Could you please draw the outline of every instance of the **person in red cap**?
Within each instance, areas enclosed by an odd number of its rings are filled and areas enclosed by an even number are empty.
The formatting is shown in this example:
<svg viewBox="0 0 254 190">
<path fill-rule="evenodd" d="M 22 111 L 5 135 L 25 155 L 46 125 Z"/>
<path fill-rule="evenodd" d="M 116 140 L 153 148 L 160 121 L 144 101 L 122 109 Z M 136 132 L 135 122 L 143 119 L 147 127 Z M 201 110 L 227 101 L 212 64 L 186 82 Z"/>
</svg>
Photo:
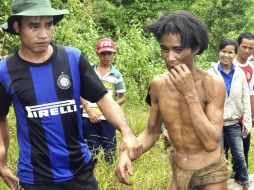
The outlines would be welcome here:
<svg viewBox="0 0 254 190">
<path fill-rule="evenodd" d="M 90 149 L 94 153 L 95 157 L 99 152 L 101 147 L 104 151 L 104 156 L 107 163 L 112 164 L 114 160 L 116 149 L 116 130 L 114 126 L 108 122 L 102 113 L 98 108 L 98 106 L 96 103 L 92 103 L 81 98 L 81 102 L 84 106 L 83 119 L 84 138 L 86 139 Z M 99 63 L 92 65 L 92 67 L 108 91 L 111 96 L 118 95 L 118 99 L 115 101 L 121 106 L 125 101 L 125 97 L 124 93 L 126 92 L 125 85 L 121 74 L 111 63 L 113 60 L 116 52 L 116 48 L 115 44 L 113 40 L 109 38 L 103 38 L 96 43 L 96 52 L 99 59 Z"/>
</svg>

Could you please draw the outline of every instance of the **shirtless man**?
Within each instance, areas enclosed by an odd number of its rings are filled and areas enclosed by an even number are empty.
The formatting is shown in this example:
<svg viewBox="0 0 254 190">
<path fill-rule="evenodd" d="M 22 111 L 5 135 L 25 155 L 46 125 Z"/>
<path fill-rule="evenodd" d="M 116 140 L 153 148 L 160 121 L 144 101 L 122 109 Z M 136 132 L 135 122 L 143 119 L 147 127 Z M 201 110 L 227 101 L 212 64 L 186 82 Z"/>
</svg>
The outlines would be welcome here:
<svg viewBox="0 0 254 190">
<path fill-rule="evenodd" d="M 160 127 L 163 120 L 166 124 L 169 136 L 173 144 L 173 151 L 171 157 L 171 166 L 173 173 L 169 190 L 186 190 L 200 188 L 206 190 L 227 190 L 228 169 L 227 162 L 219 144 L 221 138 L 223 122 L 223 112 L 225 97 L 225 86 L 223 80 L 211 75 L 197 67 L 194 63 L 194 58 L 197 54 L 201 54 L 208 46 L 208 34 L 206 26 L 197 18 L 192 14 L 188 12 L 179 12 L 168 15 L 162 16 L 159 20 L 152 24 L 147 26 L 148 31 L 154 34 L 161 47 L 161 56 L 165 62 L 169 72 L 158 76 L 153 79 L 151 83 L 151 106 L 147 128 L 139 135 L 138 140 L 143 144 L 143 153 L 147 151 L 153 146 L 160 136 Z M 133 175 L 131 161 L 126 151 L 121 151 L 119 163 L 116 171 L 116 175 L 119 181 L 124 184 L 131 185 L 126 174 Z"/>
</svg>

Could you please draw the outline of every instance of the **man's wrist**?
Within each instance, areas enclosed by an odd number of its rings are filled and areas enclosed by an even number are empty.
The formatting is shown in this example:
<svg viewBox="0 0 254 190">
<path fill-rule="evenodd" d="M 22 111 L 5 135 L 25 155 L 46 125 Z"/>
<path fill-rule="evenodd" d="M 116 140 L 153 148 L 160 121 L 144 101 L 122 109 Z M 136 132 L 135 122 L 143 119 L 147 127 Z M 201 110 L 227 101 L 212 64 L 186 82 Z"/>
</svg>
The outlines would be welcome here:
<svg viewBox="0 0 254 190">
<path fill-rule="evenodd" d="M 7 167 L 6 163 L 0 163 L 0 176 L 2 176 L 2 170 L 6 168 L 7 168 Z"/>
<path fill-rule="evenodd" d="M 185 99 L 188 104 L 200 103 L 199 97 L 196 91 L 197 90 L 192 90 L 192 92 L 189 92 L 186 94 L 184 96 Z"/>
<path fill-rule="evenodd" d="M 198 97 L 195 97 L 185 96 L 185 99 L 187 103 L 187 104 L 191 105 L 189 104 L 196 104 L 194 103 L 200 104 L 200 101 Z"/>
<path fill-rule="evenodd" d="M 84 109 L 87 111 L 91 108 L 90 107 L 87 101 L 85 104 L 83 104 Z"/>
<path fill-rule="evenodd" d="M 129 127 L 126 127 L 120 131 L 123 138 L 126 136 L 127 136 L 127 137 L 131 135 L 132 137 L 133 134 Z"/>
</svg>

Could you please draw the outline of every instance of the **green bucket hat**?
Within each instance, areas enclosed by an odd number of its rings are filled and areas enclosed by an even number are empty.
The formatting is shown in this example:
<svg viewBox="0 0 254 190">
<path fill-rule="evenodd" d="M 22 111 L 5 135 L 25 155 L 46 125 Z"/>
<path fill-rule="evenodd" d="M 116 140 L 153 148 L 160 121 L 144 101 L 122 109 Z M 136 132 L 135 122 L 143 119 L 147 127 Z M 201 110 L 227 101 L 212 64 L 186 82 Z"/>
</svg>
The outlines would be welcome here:
<svg viewBox="0 0 254 190">
<path fill-rule="evenodd" d="M 19 15 L 20 16 L 53 16 L 53 19 L 54 25 L 62 19 L 64 15 L 69 13 L 69 11 L 65 9 L 61 10 L 57 10 L 53 8 L 52 8 L 51 4 L 49 0 L 13 0 L 12 5 L 12 13 L 13 13 L 7 20 L 7 22 L 1 25 L 1 28 L 5 31 L 12 34 L 17 35 L 13 28 L 13 23 Z"/>
</svg>

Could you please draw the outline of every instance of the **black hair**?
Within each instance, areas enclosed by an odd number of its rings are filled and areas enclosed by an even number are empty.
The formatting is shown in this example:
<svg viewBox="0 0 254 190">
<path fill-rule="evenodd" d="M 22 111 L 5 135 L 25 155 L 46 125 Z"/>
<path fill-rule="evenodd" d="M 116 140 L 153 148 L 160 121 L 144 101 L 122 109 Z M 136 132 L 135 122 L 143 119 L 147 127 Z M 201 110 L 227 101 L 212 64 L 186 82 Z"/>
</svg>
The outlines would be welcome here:
<svg viewBox="0 0 254 190">
<path fill-rule="evenodd" d="M 13 17 L 13 20 L 19 22 L 21 22 L 22 16 L 17 16 Z"/>
<path fill-rule="evenodd" d="M 237 55 L 238 45 L 237 41 L 232 39 L 226 38 L 222 40 L 219 45 L 219 49 L 220 51 L 228 45 L 233 45 L 235 48 L 235 52 Z"/>
<path fill-rule="evenodd" d="M 149 25 L 145 26 L 145 29 L 152 33 L 153 33 L 157 40 L 158 41 L 160 41 L 162 36 L 165 34 L 169 34 L 170 33 L 175 34 L 179 34 L 181 38 L 181 46 L 184 48 L 190 48 L 193 50 L 195 50 L 199 48 L 199 52 L 196 54 L 201 54 L 208 46 L 208 30 L 205 24 L 200 20 L 193 14 L 187 11 L 182 11 L 178 12 L 174 12 L 174 13 L 161 16 L 158 20 L 153 23 Z"/>
<path fill-rule="evenodd" d="M 243 42 L 242 41 L 244 38 L 250 40 L 254 40 L 254 35 L 250 32 L 244 32 L 239 35 L 237 40 L 239 45 Z"/>
<path fill-rule="evenodd" d="M 13 25 L 16 20 L 20 28 L 21 26 L 21 24 L 22 16 L 15 16 L 17 15 L 10 17 L 8 23 L 8 28 L 10 28 L 11 33 L 17 35 L 19 34 L 15 32 L 13 26 Z"/>
<path fill-rule="evenodd" d="M 147 94 L 145 98 L 145 102 L 150 106 L 151 106 L 151 96 L 150 92 L 151 94 L 150 90 L 150 86 L 149 85 L 147 92 Z"/>
<path fill-rule="evenodd" d="M 17 21 L 20 27 L 21 25 L 22 16 L 16 16 L 14 20 L 15 21 Z"/>
</svg>

